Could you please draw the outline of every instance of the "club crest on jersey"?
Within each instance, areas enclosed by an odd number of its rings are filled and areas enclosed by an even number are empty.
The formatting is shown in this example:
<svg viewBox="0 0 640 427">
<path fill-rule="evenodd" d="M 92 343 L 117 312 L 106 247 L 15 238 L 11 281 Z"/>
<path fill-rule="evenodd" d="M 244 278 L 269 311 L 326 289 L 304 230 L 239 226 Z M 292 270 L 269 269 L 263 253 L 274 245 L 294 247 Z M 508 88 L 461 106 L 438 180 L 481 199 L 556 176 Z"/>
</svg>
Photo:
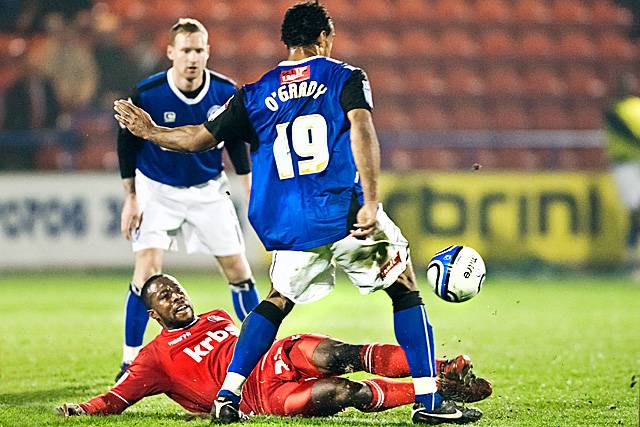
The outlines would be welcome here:
<svg viewBox="0 0 640 427">
<path fill-rule="evenodd" d="M 305 65 L 307 66 L 298 67 L 287 70 L 281 71 L 280 76 L 280 85 L 285 84 L 299 82 L 310 79 L 310 65 Z"/>
<path fill-rule="evenodd" d="M 176 121 L 176 113 L 172 111 L 165 111 L 164 114 L 164 122 L 167 123 L 172 123 Z"/>
</svg>

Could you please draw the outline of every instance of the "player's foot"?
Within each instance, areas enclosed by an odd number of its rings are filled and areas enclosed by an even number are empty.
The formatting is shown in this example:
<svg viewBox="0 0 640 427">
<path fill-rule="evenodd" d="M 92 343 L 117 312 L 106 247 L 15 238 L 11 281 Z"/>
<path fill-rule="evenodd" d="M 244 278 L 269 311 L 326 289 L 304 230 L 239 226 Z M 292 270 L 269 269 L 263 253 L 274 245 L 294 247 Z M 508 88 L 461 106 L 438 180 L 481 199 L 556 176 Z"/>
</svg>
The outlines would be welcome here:
<svg viewBox="0 0 640 427">
<path fill-rule="evenodd" d="M 480 401 L 489 397 L 492 393 L 492 385 L 488 380 L 476 377 L 472 370 L 473 366 L 469 357 L 465 355 L 459 355 L 456 358 L 444 361 L 441 365 L 437 381 L 438 390 L 446 400 L 450 400 L 467 403 Z"/>
<path fill-rule="evenodd" d="M 444 400 L 440 407 L 433 411 L 428 412 L 422 404 L 418 403 L 415 404 L 412 411 L 412 420 L 414 424 L 423 424 L 434 425 L 446 423 L 463 424 L 476 422 L 482 417 L 483 413 L 477 408 L 458 406 L 452 401 Z"/>
<path fill-rule="evenodd" d="M 131 363 L 123 362 L 122 363 L 120 366 L 120 370 L 115 377 L 115 382 L 118 382 L 128 369 Z"/>
<path fill-rule="evenodd" d="M 454 377 L 462 380 L 473 367 L 472 361 L 469 356 L 465 355 L 459 355 L 453 359 L 448 359 L 444 361 L 440 364 L 439 375 L 446 377 Z"/>
<path fill-rule="evenodd" d="M 211 411 L 212 423 L 227 424 L 239 422 L 243 421 L 247 419 L 246 415 L 241 412 L 239 408 L 239 403 L 236 403 L 227 397 L 223 396 L 218 396 L 215 401 Z"/>
</svg>

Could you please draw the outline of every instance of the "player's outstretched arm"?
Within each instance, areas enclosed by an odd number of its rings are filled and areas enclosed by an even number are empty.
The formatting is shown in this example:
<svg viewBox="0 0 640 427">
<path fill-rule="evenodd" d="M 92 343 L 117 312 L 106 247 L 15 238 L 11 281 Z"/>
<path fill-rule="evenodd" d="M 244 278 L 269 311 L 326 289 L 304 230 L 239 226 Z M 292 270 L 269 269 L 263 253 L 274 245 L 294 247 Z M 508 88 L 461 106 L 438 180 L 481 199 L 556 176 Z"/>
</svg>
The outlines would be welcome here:
<svg viewBox="0 0 640 427">
<path fill-rule="evenodd" d="M 216 146 L 217 142 L 210 132 L 203 125 L 189 126 L 184 126 L 173 128 L 158 126 L 147 112 L 128 101 L 124 100 L 116 100 L 114 103 L 115 117 L 118 122 L 129 130 L 134 135 L 152 142 L 171 150 L 186 152 L 195 152 L 207 150 Z"/>
<path fill-rule="evenodd" d="M 364 204 L 357 214 L 357 222 L 351 232 L 351 236 L 363 238 L 375 231 L 377 207 L 377 184 L 380 167 L 380 149 L 370 110 L 359 108 L 349 111 L 347 115 L 351 125 L 350 133 L 351 137 L 351 147 L 358 172 L 360 177 L 364 200 Z"/>
</svg>

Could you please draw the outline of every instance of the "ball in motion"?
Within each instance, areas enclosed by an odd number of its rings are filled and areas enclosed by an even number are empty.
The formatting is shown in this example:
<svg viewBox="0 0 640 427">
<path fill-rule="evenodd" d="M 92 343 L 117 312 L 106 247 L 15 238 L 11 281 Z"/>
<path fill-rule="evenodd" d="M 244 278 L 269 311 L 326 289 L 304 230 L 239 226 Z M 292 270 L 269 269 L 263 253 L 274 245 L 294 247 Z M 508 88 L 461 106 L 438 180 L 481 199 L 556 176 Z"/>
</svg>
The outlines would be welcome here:
<svg viewBox="0 0 640 427">
<path fill-rule="evenodd" d="M 482 257 L 472 247 L 455 245 L 444 249 L 434 255 L 427 268 L 427 279 L 437 296 L 448 302 L 461 302 L 469 300 L 479 293 L 485 280 L 486 270 Z"/>
</svg>

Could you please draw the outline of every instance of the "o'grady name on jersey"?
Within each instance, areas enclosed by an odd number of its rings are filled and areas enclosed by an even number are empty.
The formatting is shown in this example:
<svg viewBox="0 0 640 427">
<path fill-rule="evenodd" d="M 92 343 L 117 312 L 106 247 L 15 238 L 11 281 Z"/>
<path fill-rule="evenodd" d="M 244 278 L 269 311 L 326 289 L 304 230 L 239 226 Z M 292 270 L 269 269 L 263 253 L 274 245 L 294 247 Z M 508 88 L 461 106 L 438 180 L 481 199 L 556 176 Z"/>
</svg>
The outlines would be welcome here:
<svg viewBox="0 0 640 427">
<path fill-rule="evenodd" d="M 268 97 L 264 101 L 267 108 L 272 111 L 277 111 L 279 107 L 278 100 L 283 103 L 291 99 L 296 99 L 306 97 L 312 97 L 315 99 L 326 93 L 328 88 L 323 84 L 319 84 L 314 80 L 310 80 L 310 65 L 308 65 L 285 70 L 280 72 L 280 80 L 281 86 Z"/>
</svg>

